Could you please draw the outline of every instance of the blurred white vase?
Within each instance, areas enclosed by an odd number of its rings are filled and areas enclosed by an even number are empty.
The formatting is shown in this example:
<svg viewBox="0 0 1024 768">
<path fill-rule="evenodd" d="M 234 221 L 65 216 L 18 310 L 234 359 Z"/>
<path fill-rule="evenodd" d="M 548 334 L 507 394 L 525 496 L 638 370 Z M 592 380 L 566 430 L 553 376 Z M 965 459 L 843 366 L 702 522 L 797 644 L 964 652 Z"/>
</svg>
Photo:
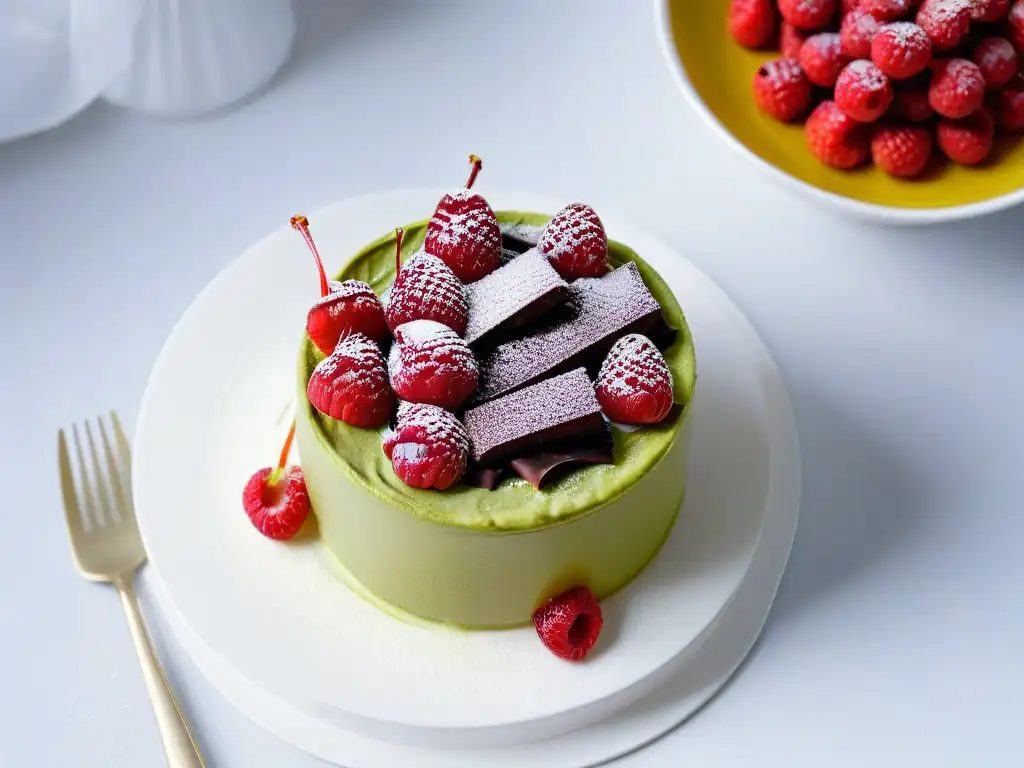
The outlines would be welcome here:
<svg viewBox="0 0 1024 768">
<path fill-rule="evenodd" d="M 126 69 L 103 89 L 102 98 L 123 107 L 171 116 L 190 116 L 212 111 L 242 99 L 261 88 L 279 71 L 290 55 L 295 35 L 295 23 L 292 0 L 140 0 L 142 6 L 131 42 L 131 57 Z"/>
</svg>

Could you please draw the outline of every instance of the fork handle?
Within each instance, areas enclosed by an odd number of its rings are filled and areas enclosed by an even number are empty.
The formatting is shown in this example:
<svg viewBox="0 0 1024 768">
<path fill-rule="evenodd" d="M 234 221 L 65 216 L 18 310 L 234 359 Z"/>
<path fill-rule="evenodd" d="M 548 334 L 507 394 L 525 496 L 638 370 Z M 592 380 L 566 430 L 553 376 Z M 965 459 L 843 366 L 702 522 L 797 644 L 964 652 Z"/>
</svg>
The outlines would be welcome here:
<svg viewBox="0 0 1024 768">
<path fill-rule="evenodd" d="M 124 608 L 132 637 L 155 714 L 169 768 L 205 768 L 204 764 L 178 704 L 157 658 L 140 612 L 131 577 L 131 575 L 114 581 Z"/>
</svg>

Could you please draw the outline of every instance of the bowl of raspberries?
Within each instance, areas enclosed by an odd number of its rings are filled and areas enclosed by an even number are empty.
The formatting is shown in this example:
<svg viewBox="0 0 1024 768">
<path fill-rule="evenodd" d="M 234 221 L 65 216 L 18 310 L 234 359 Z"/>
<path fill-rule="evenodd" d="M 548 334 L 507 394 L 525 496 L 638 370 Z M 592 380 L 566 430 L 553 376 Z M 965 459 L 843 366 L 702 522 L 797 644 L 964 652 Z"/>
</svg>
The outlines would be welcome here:
<svg viewBox="0 0 1024 768">
<path fill-rule="evenodd" d="M 783 184 L 846 211 L 893 223 L 924 223 L 966 218 L 1000 210 L 1024 201 L 1024 0 L 656 0 L 665 51 L 683 92 L 726 140 Z"/>
</svg>

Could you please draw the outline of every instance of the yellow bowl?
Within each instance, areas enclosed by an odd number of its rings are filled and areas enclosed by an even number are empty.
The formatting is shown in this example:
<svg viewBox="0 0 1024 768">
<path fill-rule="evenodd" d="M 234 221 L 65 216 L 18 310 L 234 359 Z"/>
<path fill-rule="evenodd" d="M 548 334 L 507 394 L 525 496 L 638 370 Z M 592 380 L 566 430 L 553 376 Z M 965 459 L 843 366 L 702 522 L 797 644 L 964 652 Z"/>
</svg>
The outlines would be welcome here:
<svg viewBox="0 0 1024 768">
<path fill-rule="evenodd" d="M 853 214 L 892 223 L 919 224 L 968 218 L 993 212 L 1024 202 L 1024 141 L 1011 137 L 1000 137 L 992 157 L 979 167 L 964 167 L 938 161 L 918 180 L 899 180 L 870 165 L 852 172 L 831 169 L 814 158 L 806 147 L 802 124 L 782 124 L 759 113 L 752 99 L 752 80 L 759 65 L 781 55 L 773 51 L 757 52 L 744 49 L 734 42 L 725 27 L 729 0 L 655 0 L 656 15 L 665 54 L 683 92 L 720 135 L 775 180 L 792 189 Z"/>
</svg>

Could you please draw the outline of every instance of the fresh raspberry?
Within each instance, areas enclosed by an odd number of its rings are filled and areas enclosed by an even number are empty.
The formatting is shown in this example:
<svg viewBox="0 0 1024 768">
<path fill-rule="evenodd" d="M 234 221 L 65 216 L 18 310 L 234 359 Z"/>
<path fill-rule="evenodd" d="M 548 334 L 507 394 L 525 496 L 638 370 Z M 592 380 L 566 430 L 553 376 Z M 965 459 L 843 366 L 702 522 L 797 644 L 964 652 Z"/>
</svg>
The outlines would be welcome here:
<svg viewBox="0 0 1024 768">
<path fill-rule="evenodd" d="M 302 527 L 311 509 L 311 504 L 301 468 L 296 466 L 287 470 L 264 468 L 255 473 L 248 481 L 243 490 L 242 501 L 245 512 L 256 529 L 266 537 L 277 540 L 292 539 Z M 276 475 L 271 482 L 271 474 Z"/>
<path fill-rule="evenodd" d="M 988 90 L 998 90 L 1011 80 L 1018 72 L 1019 60 L 1018 54 L 1009 40 L 999 37 L 990 37 L 982 40 L 976 47 L 972 58 L 981 70 Z"/>
<path fill-rule="evenodd" d="M 394 397 L 388 381 L 383 357 L 377 345 L 367 337 L 358 333 L 341 340 L 333 352 L 316 366 L 307 384 L 307 396 L 313 407 L 323 414 L 356 427 L 378 428 L 387 422 L 394 404 Z"/>
<path fill-rule="evenodd" d="M 893 100 L 893 88 L 890 80 L 881 70 L 870 61 L 859 60 L 851 63 L 841 72 L 837 80 L 835 91 L 835 102 L 841 110 L 854 119 L 863 122 L 873 122 L 883 115 Z"/>
<path fill-rule="evenodd" d="M 783 19 L 797 28 L 807 30 L 819 30 L 828 25 L 839 5 L 838 0 L 778 0 L 778 6 Z"/>
<path fill-rule="evenodd" d="M 742 46 L 754 49 L 761 48 L 770 40 L 774 32 L 776 17 L 776 11 L 772 0 L 731 0 L 727 20 L 728 30 L 735 41 Z"/>
<path fill-rule="evenodd" d="M 842 54 L 839 33 L 819 33 L 812 36 L 805 41 L 800 51 L 799 62 L 807 77 L 813 84 L 824 87 L 833 87 L 838 76 L 847 63 L 847 59 Z"/>
<path fill-rule="evenodd" d="M 1024 56 L 1024 0 L 1016 0 L 1009 11 L 1006 22 L 1007 26 L 1007 35 L 1019 53 Z"/>
<path fill-rule="evenodd" d="M 1024 130 L 1024 78 L 1019 76 L 1004 88 L 993 95 L 992 102 L 996 120 L 1000 129 L 1007 132 L 1012 132 Z"/>
<path fill-rule="evenodd" d="M 378 343 L 383 341 L 389 334 L 382 304 L 368 283 L 357 280 L 348 280 L 343 282 L 329 281 L 329 294 L 321 299 L 308 311 L 306 329 L 311 340 L 324 355 L 330 355 L 341 337 L 354 333 L 361 333 Z"/>
<path fill-rule="evenodd" d="M 389 372 L 393 389 L 402 400 L 412 403 L 431 404 L 454 411 L 477 390 L 479 379 L 479 370 L 477 362 L 467 343 L 448 327 L 436 322 L 421 320 L 399 326 L 395 331 L 395 340 L 389 356 Z"/>
<path fill-rule="evenodd" d="M 926 121 L 935 115 L 929 102 L 927 84 L 919 85 L 915 84 L 907 87 L 897 87 L 892 105 L 890 110 L 894 116 L 911 123 L 918 123 Z"/>
<path fill-rule="evenodd" d="M 812 33 L 798 29 L 787 22 L 783 21 L 780 26 L 780 51 L 783 58 L 799 59 L 801 49 L 805 41 Z"/>
<path fill-rule="evenodd" d="M 425 252 L 440 259 L 450 268 L 462 283 L 472 283 L 498 268 L 502 264 L 501 236 L 499 224 L 493 210 L 483 197 L 470 191 L 482 166 L 482 161 L 476 155 L 469 155 L 472 168 L 466 187 L 454 194 L 447 194 L 440 200 L 428 225 L 423 245 Z"/>
<path fill-rule="evenodd" d="M 595 393 L 605 415 L 614 423 L 638 425 L 659 423 L 667 416 L 673 405 L 673 394 L 671 373 L 660 351 L 647 337 L 639 334 L 629 334 L 619 339 L 612 347 L 605 358 L 600 369 L 595 387 Z"/>
<path fill-rule="evenodd" d="M 901 178 L 911 178 L 920 174 L 925 168 L 930 158 L 934 144 L 934 140 L 932 132 L 924 128 L 913 126 L 899 126 L 879 125 L 875 127 L 871 145 L 872 158 L 874 163 L 890 175 Z"/>
<path fill-rule="evenodd" d="M 894 21 L 907 15 L 912 8 L 912 4 L 911 0 L 861 0 L 859 7 L 872 15 L 880 21 L 885 22 Z"/>
<path fill-rule="evenodd" d="M 845 17 L 847 14 L 860 7 L 863 0 L 842 0 L 840 5 L 841 9 L 841 15 Z"/>
<path fill-rule="evenodd" d="M 581 661 L 585 658 L 596 642 L 603 626 L 603 617 L 599 603 L 588 588 L 580 586 L 569 589 L 538 608 L 533 615 L 533 622 L 539 637 L 546 647 L 558 657 L 572 661 Z"/>
<path fill-rule="evenodd" d="M 956 47 L 969 33 L 971 20 L 971 0 L 924 0 L 916 16 L 916 23 L 925 30 L 932 42 L 934 51 L 949 51 Z"/>
<path fill-rule="evenodd" d="M 840 30 L 841 45 L 843 54 L 850 59 L 870 59 L 872 41 L 874 37 L 881 28 L 880 22 L 873 16 L 859 7 L 846 15 L 843 19 Z"/>
<path fill-rule="evenodd" d="M 760 110 L 771 117 L 784 122 L 793 120 L 802 114 L 809 104 L 812 96 L 812 86 L 797 60 L 784 58 L 763 64 L 754 75 L 753 88 L 755 102 Z"/>
<path fill-rule="evenodd" d="M 386 308 L 386 320 L 392 332 L 401 325 L 414 320 L 431 320 L 446 325 L 460 335 L 464 333 L 468 319 L 468 305 L 463 285 L 445 263 L 439 259 L 420 250 L 402 266 L 390 290 Z"/>
<path fill-rule="evenodd" d="M 972 0 L 972 8 L 971 10 L 972 20 L 978 22 L 994 22 L 998 21 L 1005 16 L 1010 7 L 1012 0 Z"/>
<path fill-rule="evenodd" d="M 573 203 L 560 210 L 545 226 L 540 236 L 537 248 L 547 256 L 552 265 L 562 278 L 569 282 L 577 278 L 602 276 L 608 272 L 608 242 L 603 223 L 594 209 L 582 203 Z"/>
<path fill-rule="evenodd" d="M 843 170 L 849 170 L 863 163 L 868 158 L 870 147 L 870 127 L 853 120 L 841 111 L 833 101 L 824 101 L 812 112 L 805 125 L 805 135 L 808 146 L 815 157 L 828 166 Z"/>
<path fill-rule="evenodd" d="M 886 25 L 877 33 L 872 41 L 872 51 L 871 58 L 875 65 L 891 78 L 898 79 L 907 79 L 923 71 L 931 61 L 932 47 L 930 39 L 922 28 L 911 22 L 895 22 Z"/>
<path fill-rule="evenodd" d="M 985 92 L 985 80 L 981 70 L 975 63 L 962 59 L 950 59 L 936 63 L 929 91 L 929 101 L 932 107 L 939 115 L 953 119 L 964 118 L 978 109 L 982 104 Z"/>
<path fill-rule="evenodd" d="M 939 147 L 946 156 L 955 163 L 963 165 L 977 165 L 986 159 L 992 151 L 995 127 L 991 113 L 983 107 L 962 120 L 940 119 L 937 128 L 937 142 Z"/>
<path fill-rule="evenodd" d="M 395 473 L 406 485 L 416 488 L 446 490 L 462 478 L 468 461 L 469 439 L 465 427 L 453 414 L 437 406 L 426 404 L 404 404 L 400 410 L 395 430 L 389 434 L 383 443 L 383 450 L 392 463 Z"/>
</svg>

